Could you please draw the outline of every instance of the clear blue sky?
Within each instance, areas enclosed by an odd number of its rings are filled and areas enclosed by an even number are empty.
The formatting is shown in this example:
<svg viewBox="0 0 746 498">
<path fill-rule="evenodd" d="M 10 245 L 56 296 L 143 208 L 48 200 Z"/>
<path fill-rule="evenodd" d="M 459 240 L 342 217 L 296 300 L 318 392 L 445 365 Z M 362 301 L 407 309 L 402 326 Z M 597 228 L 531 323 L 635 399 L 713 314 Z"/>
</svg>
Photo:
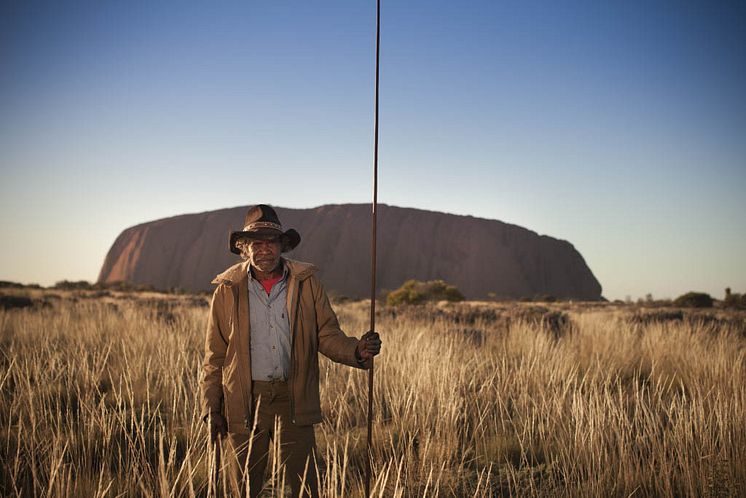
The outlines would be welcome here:
<svg viewBox="0 0 746 498">
<path fill-rule="evenodd" d="M 386 203 L 503 220 L 574 243 L 600 281 L 607 298 L 674 297 L 691 289 L 721 297 L 726 286 L 746 293 L 746 3 L 740 2 L 383 1 L 379 200 Z M 124 228 L 152 219 L 264 201 L 287 207 L 312 207 L 327 203 L 370 202 L 371 179 L 375 2 L 366 1 L 84 2 L 4 1 L 0 3 L 0 279 L 49 284 L 62 279 L 95 279 L 108 247 Z"/>
</svg>

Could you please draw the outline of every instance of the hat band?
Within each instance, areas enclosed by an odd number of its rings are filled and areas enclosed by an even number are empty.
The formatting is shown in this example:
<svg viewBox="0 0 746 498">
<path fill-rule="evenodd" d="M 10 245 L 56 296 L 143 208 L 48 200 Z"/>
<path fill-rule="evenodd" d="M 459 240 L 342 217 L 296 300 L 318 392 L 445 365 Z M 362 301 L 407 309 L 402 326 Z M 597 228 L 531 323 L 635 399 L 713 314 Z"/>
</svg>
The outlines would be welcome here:
<svg viewBox="0 0 746 498">
<path fill-rule="evenodd" d="M 264 222 L 258 221 L 260 222 L 255 222 L 248 225 L 244 227 L 243 231 L 252 231 L 258 229 L 265 228 L 276 229 L 274 230 L 282 231 L 281 225 L 275 223 L 269 222 Z"/>
</svg>

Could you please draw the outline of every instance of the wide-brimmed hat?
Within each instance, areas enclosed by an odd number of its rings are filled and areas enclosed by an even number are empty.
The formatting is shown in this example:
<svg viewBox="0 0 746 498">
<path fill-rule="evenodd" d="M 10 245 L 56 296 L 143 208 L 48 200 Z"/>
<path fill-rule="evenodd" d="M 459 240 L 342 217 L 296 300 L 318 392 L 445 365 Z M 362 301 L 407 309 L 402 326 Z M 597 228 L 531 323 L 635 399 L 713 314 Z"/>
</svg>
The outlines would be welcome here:
<svg viewBox="0 0 746 498">
<path fill-rule="evenodd" d="M 260 240 L 264 240 L 279 237 L 282 243 L 282 251 L 285 252 L 294 249 L 300 242 L 301 238 L 299 233 L 295 229 L 290 229 L 283 231 L 280 221 L 275 211 L 271 206 L 261 204 L 250 207 L 246 215 L 243 230 L 232 232 L 230 236 L 229 245 L 231 252 L 239 255 L 241 251 L 237 248 L 236 243 L 240 238 L 247 238 Z"/>
</svg>

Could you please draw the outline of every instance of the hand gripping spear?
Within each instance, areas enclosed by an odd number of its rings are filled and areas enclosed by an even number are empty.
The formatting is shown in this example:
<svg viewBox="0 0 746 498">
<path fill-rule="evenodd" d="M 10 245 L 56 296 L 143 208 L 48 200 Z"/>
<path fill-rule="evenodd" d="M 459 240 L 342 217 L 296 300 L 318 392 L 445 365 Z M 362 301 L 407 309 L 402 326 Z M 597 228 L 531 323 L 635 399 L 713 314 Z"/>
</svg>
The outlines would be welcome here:
<svg viewBox="0 0 746 498">
<path fill-rule="evenodd" d="M 377 194 L 378 160 L 379 86 L 380 35 L 380 0 L 376 0 L 376 42 L 375 65 L 375 96 L 374 119 L 374 146 L 373 179 L 372 225 L 371 246 L 371 291 L 370 314 L 370 330 L 375 332 L 376 284 L 376 251 L 377 217 Z M 370 484 L 372 469 L 372 438 L 374 361 L 372 357 L 368 377 L 368 410 L 367 433 L 367 454 L 366 463 L 365 496 L 370 497 Z"/>
</svg>

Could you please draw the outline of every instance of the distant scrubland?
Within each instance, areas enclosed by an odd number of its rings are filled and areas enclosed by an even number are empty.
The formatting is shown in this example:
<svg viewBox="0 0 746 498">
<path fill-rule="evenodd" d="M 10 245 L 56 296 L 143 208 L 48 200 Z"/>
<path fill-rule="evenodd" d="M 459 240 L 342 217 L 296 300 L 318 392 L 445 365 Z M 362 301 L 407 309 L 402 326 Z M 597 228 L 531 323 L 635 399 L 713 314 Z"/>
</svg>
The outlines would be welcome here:
<svg viewBox="0 0 746 498">
<path fill-rule="evenodd" d="M 445 303 L 381 308 L 378 324 L 385 346 L 376 366 L 373 496 L 588 496 L 744 496 L 746 487 L 746 315 L 739 310 L 674 308 L 662 309 L 604 303 Z M 207 496 L 210 455 L 198 409 L 198 382 L 208 297 L 140 292 L 25 289 L 30 306 L 0 310 L 0 495 L 12 496 Z M 322 496 L 362 496 L 366 423 L 366 373 L 322 361 L 322 404 L 327 420 L 316 428 L 322 464 Z M 367 304 L 347 302 L 335 305 L 344 329 L 358 335 L 367 328 Z M 270 479 L 265 496 L 281 496 L 284 488 Z"/>
</svg>

